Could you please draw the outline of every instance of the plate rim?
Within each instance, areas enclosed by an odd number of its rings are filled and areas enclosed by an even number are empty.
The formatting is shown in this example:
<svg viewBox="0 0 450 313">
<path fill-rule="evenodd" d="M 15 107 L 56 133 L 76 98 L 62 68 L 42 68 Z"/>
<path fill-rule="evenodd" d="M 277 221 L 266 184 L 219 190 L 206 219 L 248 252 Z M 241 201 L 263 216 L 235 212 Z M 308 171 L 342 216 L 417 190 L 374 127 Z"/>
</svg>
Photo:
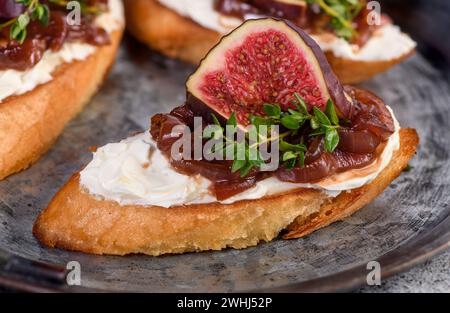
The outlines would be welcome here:
<svg viewBox="0 0 450 313">
<path fill-rule="evenodd" d="M 394 249 L 382 255 L 375 260 L 382 264 L 381 280 L 383 280 L 405 271 L 426 261 L 442 253 L 450 248 L 450 212 L 446 211 L 444 217 L 434 224 L 432 228 L 424 230 L 401 245 Z M 301 282 L 270 288 L 236 291 L 237 292 L 283 293 L 296 292 L 342 292 L 351 291 L 366 285 L 366 278 L 367 272 L 366 265 L 362 264 L 349 269 L 317 278 Z M 32 292 L 121 292 L 118 291 L 85 287 L 71 287 L 66 285 L 58 286 L 49 286 L 40 284 L 36 282 L 27 282 L 19 277 L 12 276 L 3 271 L 0 271 L 0 286 L 4 288 L 8 288 L 19 291 Z M 134 292 L 132 291 L 122 291 L 125 292 Z"/>
</svg>

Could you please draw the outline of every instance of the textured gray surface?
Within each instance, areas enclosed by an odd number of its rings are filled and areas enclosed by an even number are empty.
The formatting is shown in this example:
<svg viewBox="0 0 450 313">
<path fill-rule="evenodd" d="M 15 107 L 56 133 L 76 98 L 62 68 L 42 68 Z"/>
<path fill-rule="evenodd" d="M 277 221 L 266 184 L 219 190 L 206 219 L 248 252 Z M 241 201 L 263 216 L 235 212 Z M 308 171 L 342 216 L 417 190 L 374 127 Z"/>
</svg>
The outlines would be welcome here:
<svg viewBox="0 0 450 313">
<path fill-rule="evenodd" d="M 449 251 L 430 260 L 403 273 L 394 276 L 382 282 L 381 286 L 369 286 L 358 289 L 357 292 L 371 293 L 372 292 L 399 292 L 403 293 L 410 292 L 425 292 L 450 293 L 450 251 Z"/>
<path fill-rule="evenodd" d="M 417 56 L 386 74 L 364 85 L 382 96 L 393 108 L 402 124 L 417 128 L 422 140 L 418 155 L 412 162 L 415 170 L 403 174 L 374 202 L 344 222 L 334 224 L 303 239 L 288 241 L 279 240 L 241 251 L 231 250 L 155 258 L 146 256 L 102 257 L 49 249 L 40 246 L 31 233 L 32 224 L 39 211 L 45 207 L 52 196 L 72 174 L 88 162 L 91 157 L 87 147 L 118 140 L 134 132 L 147 128 L 150 115 L 181 104 L 184 98 L 184 80 L 193 67 L 151 56 L 148 51 L 126 40 L 122 47 L 119 60 L 106 83 L 87 109 L 71 123 L 51 151 L 33 167 L 0 183 L 0 248 L 27 258 L 63 264 L 71 259 L 81 262 L 83 286 L 118 291 L 234 291 L 276 287 L 322 277 L 366 263 L 394 250 L 449 215 L 448 197 L 450 170 L 449 152 L 450 140 L 446 129 L 437 126 L 450 119 L 448 82 L 443 80 L 440 72 L 432 67 L 421 56 Z"/>
</svg>

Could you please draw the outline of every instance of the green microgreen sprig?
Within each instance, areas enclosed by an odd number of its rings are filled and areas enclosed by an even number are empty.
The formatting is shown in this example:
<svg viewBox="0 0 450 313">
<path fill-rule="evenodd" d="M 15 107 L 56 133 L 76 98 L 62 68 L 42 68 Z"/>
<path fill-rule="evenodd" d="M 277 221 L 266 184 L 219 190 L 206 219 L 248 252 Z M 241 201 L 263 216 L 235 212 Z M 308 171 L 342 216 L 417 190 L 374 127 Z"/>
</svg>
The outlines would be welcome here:
<svg viewBox="0 0 450 313">
<path fill-rule="evenodd" d="M 308 122 L 313 132 L 308 135 L 310 136 L 325 135 L 325 148 L 327 152 L 333 152 L 339 143 L 339 136 L 337 130 L 339 127 L 339 120 L 335 110 L 334 105 L 330 98 L 327 102 L 325 112 L 322 112 L 318 107 L 313 107 L 313 113 L 309 113 L 305 102 L 297 93 L 293 94 L 296 100 L 292 102 L 296 109 L 290 109 L 286 112 L 281 112 L 281 107 L 277 104 L 264 104 L 264 111 L 268 117 L 261 117 L 251 116 L 250 118 L 251 124 L 261 124 L 262 121 L 266 125 L 279 124 L 290 130 L 289 136 L 296 135 L 298 130 Z"/>
<path fill-rule="evenodd" d="M 217 140 L 222 140 L 222 144 L 213 147 L 210 153 L 221 153 L 226 156 L 231 150 L 233 154 L 233 162 L 230 170 L 234 173 L 239 171 L 241 177 L 247 176 L 254 167 L 260 167 L 264 164 L 264 160 L 258 148 L 256 149 L 258 145 L 266 144 L 276 139 L 277 138 L 265 137 L 261 136 L 258 141 L 259 142 L 250 144 L 248 140 L 238 141 L 235 139 L 235 135 L 238 130 L 238 126 L 236 114 L 234 111 L 225 124 L 229 127 L 226 132 L 215 115 L 212 114 L 213 121 L 216 126 L 216 131 L 211 134 L 205 134 L 205 138 L 213 138 Z M 256 151 L 256 155 L 252 157 L 252 151 Z M 238 155 L 240 151 L 244 152 L 243 156 Z M 231 128 L 232 132 L 229 131 Z"/>
<path fill-rule="evenodd" d="M 27 27 L 31 21 L 37 20 L 43 25 L 48 25 L 50 12 L 49 7 L 38 0 L 16 0 L 16 2 L 25 6 L 26 8 L 25 12 L 14 18 L 0 25 L 0 30 L 9 26 L 10 26 L 10 39 L 15 40 L 21 43 L 26 39 L 27 33 Z"/>
<path fill-rule="evenodd" d="M 317 4 L 327 15 L 331 16 L 331 20 L 330 25 L 335 31 L 337 36 L 341 37 L 347 40 L 350 40 L 357 36 L 357 33 L 352 24 L 353 20 L 360 12 L 363 7 L 363 1 L 359 0 L 305 0 L 309 4 Z"/>
<path fill-rule="evenodd" d="M 254 125 L 258 132 L 258 142 L 250 144 L 247 140 L 239 142 L 235 139 L 234 132 L 231 134 L 225 132 L 216 116 L 212 114 L 213 120 L 219 131 L 214 133 L 215 139 L 223 139 L 223 143 L 210 153 L 221 152 L 225 154 L 228 150 L 232 148 L 234 152 L 233 162 L 231 168 L 233 173 L 239 171 L 242 178 L 247 176 L 254 167 L 260 167 L 264 165 L 264 161 L 258 148 L 256 157 L 250 158 L 252 149 L 257 148 L 262 145 L 277 140 L 279 141 L 279 149 L 282 154 L 282 160 L 286 168 L 291 169 L 297 166 L 304 167 L 305 163 L 305 154 L 307 150 L 303 137 L 298 136 L 301 127 L 309 125 L 312 132 L 307 135 L 311 137 L 318 136 L 324 136 L 324 150 L 330 153 L 334 151 L 339 143 L 339 136 L 338 129 L 340 126 L 338 117 L 331 99 L 327 101 L 325 113 L 316 107 L 313 107 L 312 113 L 309 112 L 306 104 L 302 98 L 296 93 L 294 93 L 295 100 L 292 102 L 296 109 L 289 109 L 284 112 L 278 104 L 273 104 L 265 103 L 263 106 L 265 116 L 261 116 L 251 115 L 249 119 L 250 125 Z M 271 136 L 270 127 L 275 125 L 281 126 L 286 130 L 274 137 Z M 233 113 L 227 121 L 226 125 L 234 127 L 235 132 L 237 129 L 237 122 L 236 113 Z M 300 137 L 299 142 L 294 144 L 284 140 L 288 137 Z M 269 135 L 259 133 L 259 129 L 261 125 L 267 126 Z M 245 158 L 237 158 L 238 148 L 245 152 Z M 211 138 L 214 134 L 209 134 L 204 138 Z"/>
<path fill-rule="evenodd" d="M 19 4 L 25 5 L 26 10 L 18 16 L 7 21 L 0 25 L 0 30 L 10 26 L 10 32 L 9 34 L 10 40 L 15 40 L 22 45 L 27 36 L 27 28 L 31 21 L 39 21 L 42 25 L 47 26 L 49 22 L 50 14 L 49 6 L 40 0 L 14 0 Z M 102 11 L 97 6 L 89 6 L 87 3 L 80 1 L 81 13 L 88 14 L 97 14 Z M 50 3 L 63 7 L 67 7 L 67 4 L 71 1 L 61 0 L 49 0 Z"/>
</svg>

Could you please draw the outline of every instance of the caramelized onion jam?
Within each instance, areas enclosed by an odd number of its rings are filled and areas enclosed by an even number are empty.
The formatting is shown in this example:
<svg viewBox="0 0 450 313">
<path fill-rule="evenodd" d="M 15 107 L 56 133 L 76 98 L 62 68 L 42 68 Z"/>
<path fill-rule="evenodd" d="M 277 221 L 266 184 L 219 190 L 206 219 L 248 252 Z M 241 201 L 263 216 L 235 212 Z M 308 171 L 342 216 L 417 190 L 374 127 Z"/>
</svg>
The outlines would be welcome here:
<svg viewBox="0 0 450 313">
<path fill-rule="evenodd" d="M 324 32 L 334 32 L 330 25 L 331 17 L 323 12 L 317 5 L 304 3 L 304 5 L 300 5 L 281 1 L 271 0 L 215 0 L 214 5 L 215 10 L 225 15 L 239 18 L 243 20 L 249 15 L 254 15 L 280 18 L 285 19 L 290 21 L 311 34 L 320 34 Z M 368 41 L 378 26 L 374 25 L 369 25 L 367 21 L 367 16 L 370 12 L 366 7 L 365 1 L 362 1 L 363 7 L 359 13 L 352 21 L 353 26 L 357 34 L 352 40 L 352 43 L 362 46 Z M 382 21 L 389 21 L 384 15 Z"/>
<path fill-rule="evenodd" d="M 264 172 L 254 168 L 247 176 L 242 177 L 237 173 L 231 173 L 231 167 L 232 161 L 222 160 L 174 160 L 171 156 L 171 147 L 181 136 L 174 136 L 171 129 L 178 125 L 187 125 L 192 131 L 194 126 L 194 116 L 202 116 L 205 124 L 211 123 L 206 116 L 212 112 L 206 107 L 200 109 L 188 103 L 173 110 L 167 114 L 158 114 L 152 117 L 150 132 L 159 149 L 169 160 L 173 168 L 182 174 L 193 175 L 200 174 L 212 182 L 210 191 L 215 195 L 218 200 L 223 200 L 240 193 L 254 186 L 258 181 L 273 176 L 277 177 L 280 181 L 296 183 L 315 183 L 337 174 L 353 169 L 363 168 L 375 162 L 382 152 L 387 141 L 395 130 L 393 117 L 383 101 L 368 91 L 353 87 L 345 86 L 346 93 L 353 99 L 352 109 L 348 115 L 341 117 L 341 127 L 339 128 L 340 142 L 336 150 L 331 153 L 325 151 L 323 138 L 307 136 L 312 130 L 308 127 L 302 128 L 300 133 L 294 138 L 284 139 L 293 142 L 301 136 L 306 139 L 307 149 L 304 168 L 298 166 L 293 169 L 287 169 L 282 165 L 274 172 Z"/>
<path fill-rule="evenodd" d="M 27 36 L 24 42 L 21 44 L 14 40 L 10 40 L 10 27 L 6 27 L 0 30 L 0 70 L 4 70 L 11 69 L 21 71 L 27 70 L 40 61 L 43 55 L 46 50 L 58 51 L 65 42 L 70 42 L 79 41 L 98 46 L 107 44 L 111 41 L 106 31 L 94 25 L 95 15 L 91 14 L 82 14 L 80 25 L 69 25 L 67 17 L 70 12 L 64 6 L 54 5 L 47 3 L 50 9 L 50 16 L 48 25 L 43 25 L 38 21 L 31 21 L 27 28 Z M 24 7 L 11 1 L 2 1 L 0 7 L 0 25 L 8 20 L 17 16 L 23 12 Z M 97 6 L 102 9 L 106 9 L 108 0 L 87 0 L 88 6 Z"/>
</svg>

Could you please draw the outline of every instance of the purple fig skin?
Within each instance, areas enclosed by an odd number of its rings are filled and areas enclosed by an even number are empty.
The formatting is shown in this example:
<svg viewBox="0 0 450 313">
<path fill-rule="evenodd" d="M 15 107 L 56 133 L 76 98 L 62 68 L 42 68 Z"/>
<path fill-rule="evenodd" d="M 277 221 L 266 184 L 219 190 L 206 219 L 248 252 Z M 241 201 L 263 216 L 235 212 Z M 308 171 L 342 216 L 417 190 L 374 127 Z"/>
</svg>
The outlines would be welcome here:
<svg viewBox="0 0 450 313">
<path fill-rule="evenodd" d="M 329 93 L 334 103 L 338 115 L 342 118 L 351 119 L 353 112 L 353 105 L 347 98 L 344 92 L 344 87 L 332 70 L 330 65 L 325 55 L 318 44 L 305 32 L 294 24 L 292 22 L 277 18 L 270 17 L 256 20 L 273 20 L 284 23 L 284 24 L 292 29 L 301 37 L 303 41 L 312 51 L 317 61 L 322 72 L 325 83 Z M 192 94 L 187 90 L 186 102 L 191 108 L 194 113 L 209 120 L 212 110 L 209 106 Z M 223 37 L 211 50 L 220 45 L 225 38 L 233 34 L 234 31 Z M 248 20 L 235 29 L 243 27 L 253 20 Z M 209 53 L 202 59 L 197 69 L 201 67 L 204 60 L 208 57 Z"/>
<path fill-rule="evenodd" d="M 350 119 L 352 115 L 353 104 L 349 101 L 345 95 L 343 86 L 337 77 L 334 73 L 325 55 L 319 45 L 305 32 L 294 24 L 292 22 L 278 19 L 274 19 L 280 21 L 284 21 L 287 25 L 298 33 L 305 43 L 313 52 L 318 62 L 322 72 L 328 90 L 337 109 L 340 116 L 344 118 Z"/>
<path fill-rule="evenodd" d="M 7 19 L 16 17 L 23 13 L 25 9 L 25 7 L 21 4 L 16 3 L 15 0 L 0 0 L 0 18 L 7 18 Z"/>
<path fill-rule="evenodd" d="M 214 111 L 202 101 L 190 93 L 188 91 L 187 96 L 186 104 L 190 107 L 190 108 L 195 115 L 195 116 L 199 116 L 208 124 L 213 124 L 213 120 L 212 115 Z M 214 114 L 222 125 L 226 124 L 226 119 L 222 116 L 219 114 Z"/>
</svg>

